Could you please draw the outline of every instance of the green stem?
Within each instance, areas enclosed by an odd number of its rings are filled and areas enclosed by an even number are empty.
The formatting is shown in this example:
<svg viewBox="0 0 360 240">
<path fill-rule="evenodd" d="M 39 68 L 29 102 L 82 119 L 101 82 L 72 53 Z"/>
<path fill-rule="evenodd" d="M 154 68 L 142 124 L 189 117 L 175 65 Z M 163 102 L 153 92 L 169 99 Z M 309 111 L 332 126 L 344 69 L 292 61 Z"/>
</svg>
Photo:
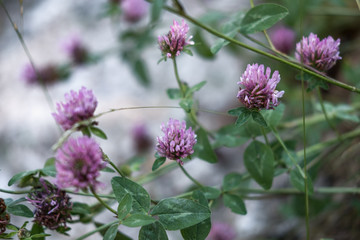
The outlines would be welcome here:
<svg viewBox="0 0 360 240">
<path fill-rule="evenodd" d="M 194 183 L 198 186 L 202 188 L 203 186 L 204 188 L 204 186 L 190 175 L 184 168 L 181 164 L 182 163 L 178 163 L 179 166 L 185 175 Z"/>
<path fill-rule="evenodd" d="M 98 196 L 95 191 L 93 187 L 90 187 L 90 189 L 94 196 L 103 206 L 116 215 L 117 215 L 117 211 L 116 211 L 113 209 Z"/>
<path fill-rule="evenodd" d="M 126 178 L 125 174 L 115 165 L 107 155 L 103 152 L 104 160 L 105 161 L 110 164 L 121 177 Z"/>
<path fill-rule="evenodd" d="M 292 62 L 272 54 L 273 53 L 268 53 L 256 48 L 250 46 L 233 38 L 227 36 L 210 27 L 203 24 L 192 17 L 171 7 L 165 6 L 164 9 L 168 11 L 178 15 L 186 19 L 199 27 L 216 36 L 232 43 L 259 54 L 270 58 L 278 61 L 299 70 L 302 70 L 307 73 L 323 80 L 329 83 L 345 89 L 354 92 L 360 93 L 360 89 L 350 85 L 343 83 L 332 78 L 328 77 L 322 73 L 317 71 L 309 66 L 305 66 L 296 62 Z M 148 1 L 151 2 L 153 1 Z"/>
<path fill-rule="evenodd" d="M 76 239 L 77 240 L 82 240 L 90 236 L 95 233 L 107 228 L 116 223 L 119 223 L 119 220 L 114 220 L 116 221 L 113 221 L 109 223 L 103 225 L 97 228 L 92 231 L 85 234 Z"/>
<path fill-rule="evenodd" d="M 35 73 L 38 79 L 42 80 L 42 78 L 39 72 L 34 63 L 34 61 L 26 44 L 22 35 L 19 30 L 17 26 L 12 19 L 7 9 L 2 0 L 0 0 L 0 4 L 4 11 L 13 28 L 16 33 L 19 40 L 29 60 L 32 67 L 35 71 Z M 51 97 L 47 88 L 47 87 L 43 81 L 40 81 L 46 99 L 50 109 L 53 112 L 55 112 L 54 105 Z"/>
<path fill-rule="evenodd" d="M 294 158 L 287 148 L 276 129 L 270 126 L 271 131 L 272 129 L 273 134 L 277 139 L 289 157 L 296 168 L 297 168 L 304 179 L 306 178 L 306 176 L 301 168 L 298 164 L 296 159 L 294 159 Z"/>
<path fill-rule="evenodd" d="M 175 58 L 171 58 L 173 59 L 173 63 L 174 71 L 176 79 L 177 82 L 183 98 L 185 97 L 185 89 L 183 87 L 183 83 L 182 85 L 178 72 L 178 70 L 176 61 L 176 57 L 173 57 Z"/>
<path fill-rule="evenodd" d="M 237 188 L 227 192 L 239 192 L 243 193 L 262 194 L 304 194 L 304 193 L 294 188 L 271 189 L 269 190 L 260 189 L 242 188 Z M 342 187 L 320 187 L 315 189 L 314 188 L 314 193 L 325 194 L 360 194 L 360 188 Z"/>
<path fill-rule="evenodd" d="M 330 120 L 327 113 L 326 109 L 324 105 L 324 103 L 321 92 L 320 87 L 317 87 L 317 91 L 319 100 L 321 107 L 323 113 L 326 120 L 328 124 L 331 128 L 336 134 L 340 142 L 342 140 L 341 137 L 341 136 L 335 127 Z"/>
<path fill-rule="evenodd" d="M 11 194 L 18 195 L 23 194 L 27 194 L 33 192 L 30 190 L 17 191 L 2 189 L 0 187 L 0 192 Z"/>
<path fill-rule="evenodd" d="M 66 190 L 67 193 L 77 195 L 83 196 L 96 197 L 92 194 L 88 193 L 76 192 L 68 190 Z M 115 199 L 115 196 L 113 195 L 97 194 L 98 197 L 111 199 Z"/>
<path fill-rule="evenodd" d="M 270 146 L 269 143 L 269 141 L 265 132 L 264 128 L 261 126 L 261 131 L 264 137 L 266 144 L 266 145 Z"/>
</svg>

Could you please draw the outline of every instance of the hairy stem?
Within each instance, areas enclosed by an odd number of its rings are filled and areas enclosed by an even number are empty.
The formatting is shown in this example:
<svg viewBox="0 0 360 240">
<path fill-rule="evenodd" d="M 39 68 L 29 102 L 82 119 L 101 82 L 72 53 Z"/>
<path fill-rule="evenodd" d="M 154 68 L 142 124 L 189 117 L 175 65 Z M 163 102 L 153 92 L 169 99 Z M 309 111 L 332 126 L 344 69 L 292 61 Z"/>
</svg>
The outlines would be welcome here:
<svg viewBox="0 0 360 240">
<path fill-rule="evenodd" d="M 190 175 L 184 168 L 181 164 L 182 163 L 178 163 L 178 164 L 180 168 L 187 177 L 194 183 L 198 186 L 202 188 L 203 186 L 204 188 L 204 186 Z"/>
<path fill-rule="evenodd" d="M 98 196 L 93 187 L 90 187 L 90 189 L 95 198 L 106 208 L 110 211 L 116 215 L 117 215 L 117 211 L 116 211 L 113 209 Z"/>
</svg>

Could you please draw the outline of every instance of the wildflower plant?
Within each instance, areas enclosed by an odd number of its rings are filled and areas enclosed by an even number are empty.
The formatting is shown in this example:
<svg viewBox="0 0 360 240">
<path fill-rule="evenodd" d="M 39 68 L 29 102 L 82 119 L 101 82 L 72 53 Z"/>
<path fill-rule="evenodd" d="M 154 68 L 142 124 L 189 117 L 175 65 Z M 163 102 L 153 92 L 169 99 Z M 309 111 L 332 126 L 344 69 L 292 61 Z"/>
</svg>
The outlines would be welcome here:
<svg viewBox="0 0 360 240">
<path fill-rule="evenodd" d="M 323 194 L 359 195 L 360 191 L 356 185 L 356 177 L 334 187 L 323 185 L 327 177 L 322 177 L 320 188 L 316 173 L 321 171 L 323 164 L 330 165 L 329 155 L 334 155 L 339 166 L 343 158 L 354 152 L 351 140 L 360 137 L 360 130 L 356 128 L 359 122 L 359 106 L 325 103 L 320 98 L 318 107 L 310 94 L 306 95 L 303 83 L 311 76 L 317 83 L 322 82 L 351 91 L 351 97 L 358 97 L 359 88 L 325 75 L 341 58 L 339 52 L 340 39 L 335 40 L 330 36 L 322 40 L 312 33 L 296 45 L 296 62 L 288 55 L 295 46 L 294 37 L 295 29 L 283 29 L 268 36 L 267 31 L 288 15 L 289 11 L 281 5 L 269 3 L 254 6 L 251 0 L 249 10 L 229 15 L 211 13 L 200 18 L 190 15 L 180 0 L 172 1 L 172 7 L 165 1 L 122 0 L 108 2 L 123 10 L 108 12 L 104 16 L 120 22 L 122 13 L 128 21 L 139 23 L 119 27 L 119 41 L 116 51 L 131 68 L 147 91 L 152 91 L 150 75 L 147 70 L 147 62 L 155 63 L 156 54 L 153 58 L 144 57 L 144 50 L 150 46 L 155 47 L 157 42 L 163 60 L 171 59 L 174 76 L 165 80 L 177 86 L 160 91 L 179 104 L 171 106 L 144 106 L 122 107 L 107 106 L 110 110 L 95 114 L 98 103 L 102 98 L 86 87 L 65 93 L 65 101 L 56 103 L 56 111 L 51 114 L 62 133 L 58 139 L 53 138 L 52 155 L 41 168 L 23 171 L 14 175 L 8 182 L 9 187 L 16 186 L 23 189 L 0 189 L 0 193 L 24 196 L 17 199 L 0 197 L 0 238 L 9 239 L 16 235 L 21 239 L 53 238 L 54 231 L 65 235 L 72 233 L 80 240 L 95 234 L 102 239 L 169 239 L 167 231 L 179 231 L 184 240 L 237 239 L 242 236 L 242 232 L 218 220 L 217 212 L 227 209 L 226 215 L 246 217 L 248 201 L 282 195 L 291 198 L 291 204 L 280 200 L 284 213 L 296 215 L 300 220 L 297 229 L 291 229 L 292 234 L 300 232 L 296 238 L 310 240 L 312 233 L 310 213 L 316 218 L 317 212 L 330 213 L 343 202 L 333 202 Z M 198 94 L 208 82 L 226 83 L 221 79 L 200 80 L 195 72 L 189 82 L 180 77 L 185 68 L 178 66 L 177 59 L 183 52 L 188 53 L 191 45 L 196 52 L 195 57 L 201 56 L 211 60 L 226 49 L 247 65 L 226 87 L 233 90 L 234 94 L 226 96 L 220 92 L 211 96 L 221 103 L 219 109 L 207 109 L 202 102 L 203 94 Z M 162 132 L 155 138 L 142 125 L 122 135 L 120 139 L 132 137 L 135 143 L 133 151 L 121 153 L 120 143 L 109 140 L 105 147 L 106 133 L 97 126 L 105 116 L 121 110 L 144 109 L 160 110 L 167 108 L 183 112 L 184 119 L 176 119 L 170 115 L 166 124 L 155 118 Z M 89 64 L 83 57 L 93 54 L 75 39 L 67 49 L 72 62 L 65 65 L 66 72 L 80 64 Z M 39 83 L 49 99 L 48 85 L 55 77 L 48 77 L 41 68 L 35 71 L 33 63 L 24 70 L 24 80 L 30 84 Z M 169 31 L 156 39 L 154 30 L 158 29 L 163 9 L 180 16 L 181 20 L 174 19 Z M 190 180 L 190 185 L 181 182 L 180 187 L 172 186 L 170 181 L 165 182 L 160 176 L 167 173 L 178 180 L 178 174 L 174 168 Z M 213 166 L 214 172 L 205 168 L 188 170 L 190 161 L 202 161 Z M 74 223 L 94 226 L 89 232 L 70 232 Z M 236 47 L 242 47 L 272 60 L 262 58 L 250 59 Z M 127 237 L 119 225 L 139 229 L 138 236 Z M 106 150 L 110 144 L 122 158 L 131 155 L 127 160 L 112 159 L 112 154 L 107 155 Z M 32 60 L 21 33 L 14 24 L 17 35 Z M 353 197 L 349 212 L 355 212 L 359 202 Z M 233 156 L 227 157 L 222 150 L 233 147 Z M 212 122 L 213 114 L 222 116 L 225 121 Z M 264 43 L 251 36 L 255 33 L 263 34 Z M 298 71 L 302 84 L 300 88 L 294 78 Z M 172 189 L 174 194 L 158 191 L 155 188 Z M 143 18 L 146 13 L 144 5 L 149 5 L 149 19 Z M 278 175 L 284 186 L 272 183 Z M 118 117 L 116 127 L 127 120 L 122 117 Z M 345 121 L 347 128 L 337 128 L 340 121 Z M 342 168 L 355 165 L 351 158 Z M 229 62 L 229 69 L 238 69 L 237 64 Z M 18 226 L 18 217 L 29 218 Z M 107 54 L 95 54 L 100 62 Z M 246 38 L 254 44 L 246 44 L 241 38 Z M 0 0 L 0 6 L 7 12 L 5 4 Z M 225 107 L 229 101 L 236 108 Z M 192 176 L 199 171 L 205 176 Z M 322 114 L 312 110 L 321 108 Z M 190 36 L 189 22 L 194 37 Z M 90 196 L 95 202 L 85 201 Z M 11 14 L 5 14 L 12 23 Z M 208 39 L 205 31 L 214 37 Z M 229 70 L 219 68 L 219 73 Z M 155 186 L 149 183 L 157 179 Z M 281 214 L 274 207 L 275 214 Z"/>
</svg>

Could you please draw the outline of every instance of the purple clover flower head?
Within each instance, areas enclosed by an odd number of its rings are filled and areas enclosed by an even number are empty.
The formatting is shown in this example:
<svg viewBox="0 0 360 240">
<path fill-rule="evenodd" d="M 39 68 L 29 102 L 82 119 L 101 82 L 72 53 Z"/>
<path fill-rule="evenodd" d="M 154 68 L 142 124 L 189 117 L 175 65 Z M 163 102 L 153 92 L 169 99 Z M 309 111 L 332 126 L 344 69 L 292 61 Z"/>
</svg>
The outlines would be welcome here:
<svg viewBox="0 0 360 240">
<path fill-rule="evenodd" d="M 134 23 L 138 21 L 144 17 L 148 9 L 148 3 L 144 0 L 122 0 L 121 3 L 121 7 L 124 13 L 125 20 L 131 23 Z"/>
<path fill-rule="evenodd" d="M 175 57 L 180 55 L 181 51 L 188 45 L 194 45 L 194 41 L 191 41 L 192 37 L 191 35 L 187 40 L 187 32 L 189 31 L 189 27 L 185 22 L 183 19 L 181 25 L 176 21 L 174 20 L 169 32 L 167 35 L 161 36 L 158 37 L 158 43 L 162 52 L 162 54 L 168 58 L 175 58 Z"/>
<path fill-rule="evenodd" d="M 99 145 L 92 139 L 86 136 L 75 138 L 70 139 L 57 151 L 56 156 L 57 184 L 60 188 L 74 187 L 77 189 L 85 189 L 92 186 L 94 189 L 103 184 L 97 181 L 97 178 L 100 174 L 100 170 L 106 166 L 106 162 L 103 161 L 103 155 Z"/>
<path fill-rule="evenodd" d="M 170 118 L 166 126 L 164 123 L 161 125 L 161 129 L 164 134 L 165 135 L 161 137 L 157 137 L 158 144 L 157 145 L 157 151 L 160 156 L 165 157 L 172 160 L 175 160 L 180 163 L 183 164 L 181 160 L 182 159 L 187 157 L 194 153 L 193 148 L 197 141 L 195 133 L 192 128 L 186 129 L 186 121 L 181 122 L 177 120 Z"/>
<path fill-rule="evenodd" d="M 35 205 L 34 220 L 35 222 L 52 230 L 55 230 L 61 227 L 67 228 L 66 223 L 69 220 L 71 220 L 70 212 L 72 208 L 72 203 L 70 202 L 70 198 L 65 191 L 60 190 L 57 186 L 53 186 L 49 183 L 47 183 L 44 179 L 40 179 L 41 186 L 33 192 L 29 193 L 27 199 L 34 207 Z"/>
<path fill-rule="evenodd" d="M 55 82 L 56 82 L 59 77 L 59 75 L 58 71 L 56 67 L 52 65 L 47 65 L 41 68 L 38 68 L 38 72 L 36 72 L 32 65 L 29 62 L 28 64 L 24 66 L 21 76 L 25 83 L 29 85 L 35 85 L 36 83 L 43 84 L 51 84 Z"/>
<path fill-rule="evenodd" d="M 57 113 L 52 113 L 53 116 L 58 124 L 65 130 L 71 129 L 74 124 L 81 121 L 88 119 L 92 117 L 97 106 L 97 100 L 92 91 L 93 90 L 87 90 L 84 86 L 78 91 L 80 92 L 71 91 L 65 94 L 65 103 L 57 103 Z"/>
<path fill-rule="evenodd" d="M 237 95 L 237 97 L 247 108 L 252 109 L 259 109 L 257 110 L 266 109 L 275 109 L 273 108 L 279 105 L 278 97 L 279 98 L 283 97 L 284 91 L 279 91 L 275 89 L 277 85 L 280 81 L 280 76 L 278 71 L 274 71 L 271 77 L 271 70 L 268 66 L 265 73 L 264 65 L 252 64 L 253 65 L 248 64 L 246 70 L 240 78 L 240 81 L 236 84 L 240 85 L 240 89 Z"/>
<path fill-rule="evenodd" d="M 309 37 L 304 37 L 300 42 L 296 44 L 296 49 L 295 56 L 298 61 L 302 60 L 304 64 L 315 68 L 320 71 L 326 71 L 333 67 L 338 59 L 343 59 L 339 56 L 340 52 L 339 51 L 340 39 L 335 40 L 330 36 L 321 40 L 317 36 L 316 34 L 310 33 Z"/>
<path fill-rule="evenodd" d="M 6 214 L 6 205 L 4 199 L 0 198 L 0 234 L 4 233 L 6 231 L 6 227 L 10 222 L 10 216 L 7 212 Z"/>
<path fill-rule="evenodd" d="M 62 47 L 65 53 L 71 58 L 75 65 L 76 64 L 80 64 L 85 63 L 88 57 L 88 51 L 80 39 L 77 35 L 74 35 L 66 39 L 62 45 Z"/>
<path fill-rule="evenodd" d="M 216 222 L 214 223 L 213 223 L 209 234 L 208 236 L 209 240 L 235 240 L 236 236 L 236 233 L 232 227 L 225 223 L 220 222 Z"/>
<path fill-rule="evenodd" d="M 279 26 L 276 28 L 271 32 L 270 33 L 270 37 L 273 44 L 276 49 L 286 54 L 289 54 L 293 48 L 295 41 L 296 34 L 293 30 L 284 26 Z"/>
</svg>

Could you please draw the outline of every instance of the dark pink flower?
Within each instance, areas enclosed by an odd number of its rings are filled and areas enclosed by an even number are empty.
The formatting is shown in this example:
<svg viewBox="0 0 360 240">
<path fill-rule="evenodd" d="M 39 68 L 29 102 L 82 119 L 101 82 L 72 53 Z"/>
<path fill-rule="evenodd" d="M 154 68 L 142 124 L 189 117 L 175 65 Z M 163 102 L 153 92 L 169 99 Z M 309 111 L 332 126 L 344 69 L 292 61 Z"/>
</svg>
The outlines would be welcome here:
<svg viewBox="0 0 360 240">
<path fill-rule="evenodd" d="M 88 90 L 83 86 L 79 91 L 80 92 L 71 91 L 65 94 L 65 103 L 57 103 L 57 113 L 52 113 L 53 116 L 58 124 L 65 130 L 71 129 L 74 124 L 81 121 L 88 119 L 92 117 L 97 106 L 97 100 L 92 91 Z"/>
<path fill-rule="evenodd" d="M 157 137 L 158 142 L 157 147 L 157 151 L 161 157 L 165 157 L 169 159 L 179 161 L 177 162 L 182 163 L 181 159 L 185 158 L 189 156 L 194 153 L 193 148 L 197 141 L 195 133 L 192 128 L 186 129 L 186 121 L 180 122 L 179 120 L 175 120 L 170 118 L 166 126 L 164 123 L 161 125 L 161 129 L 164 134 L 165 135 L 161 137 Z"/>
<path fill-rule="evenodd" d="M 181 51 L 183 51 L 184 47 L 188 45 L 193 45 L 194 43 L 195 42 L 191 41 L 192 37 L 191 35 L 187 40 L 187 33 L 189 30 L 189 26 L 184 22 L 186 21 L 182 20 L 182 24 L 180 26 L 178 22 L 174 20 L 169 32 L 167 35 L 161 36 L 158 37 L 158 43 L 163 54 L 165 56 L 169 58 L 173 58 L 180 55 Z"/>
<path fill-rule="evenodd" d="M 7 209 L 4 199 L 0 198 L 0 234 L 4 233 L 6 231 L 6 227 L 10 222 L 10 216 L 7 212 L 6 214 L 6 207 Z"/>
<path fill-rule="evenodd" d="M 106 166 L 106 162 L 103 161 L 103 155 L 99 145 L 92 139 L 86 136 L 82 137 L 74 138 L 69 139 L 56 153 L 57 185 L 61 188 L 74 187 L 77 189 L 85 189 L 89 187 L 95 188 L 102 184 L 96 180 L 100 174 L 100 170 Z"/>
<path fill-rule="evenodd" d="M 62 227 L 67 228 L 66 223 L 69 220 L 71 220 L 70 212 L 72 208 L 72 203 L 70 202 L 70 198 L 66 192 L 61 190 L 57 186 L 53 186 L 42 179 L 40 179 L 41 186 L 33 192 L 29 193 L 27 199 L 34 207 L 35 205 L 34 220 L 35 222 L 52 230 L 59 229 L 57 228 Z"/>
<path fill-rule="evenodd" d="M 333 67 L 338 59 L 343 59 L 339 55 L 339 51 L 340 39 L 335 40 L 330 36 L 321 40 L 317 36 L 316 34 L 310 33 L 309 37 L 304 37 L 296 46 L 296 50 L 295 55 L 297 60 L 300 61 L 302 60 L 304 64 L 315 68 L 320 71 L 326 71 Z"/>
<path fill-rule="evenodd" d="M 143 152 L 147 151 L 152 144 L 151 138 L 150 138 L 145 124 L 138 124 L 134 126 L 132 130 L 132 136 L 135 146 L 137 152 Z"/>
<path fill-rule="evenodd" d="M 293 30 L 284 26 L 279 26 L 274 29 L 274 30 L 270 32 L 270 37 L 273 44 L 276 49 L 286 54 L 289 54 L 294 47 L 296 34 Z"/>
<path fill-rule="evenodd" d="M 239 83 L 240 87 L 237 97 L 247 108 L 252 109 L 272 109 L 279 104 L 278 98 L 282 98 L 284 91 L 279 91 L 275 89 L 277 85 L 280 81 L 280 76 L 278 71 L 274 71 L 271 77 L 271 70 L 268 66 L 265 73 L 264 65 L 253 64 L 253 65 L 248 64 L 246 69 L 242 76 L 241 75 Z"/>
</svg>

